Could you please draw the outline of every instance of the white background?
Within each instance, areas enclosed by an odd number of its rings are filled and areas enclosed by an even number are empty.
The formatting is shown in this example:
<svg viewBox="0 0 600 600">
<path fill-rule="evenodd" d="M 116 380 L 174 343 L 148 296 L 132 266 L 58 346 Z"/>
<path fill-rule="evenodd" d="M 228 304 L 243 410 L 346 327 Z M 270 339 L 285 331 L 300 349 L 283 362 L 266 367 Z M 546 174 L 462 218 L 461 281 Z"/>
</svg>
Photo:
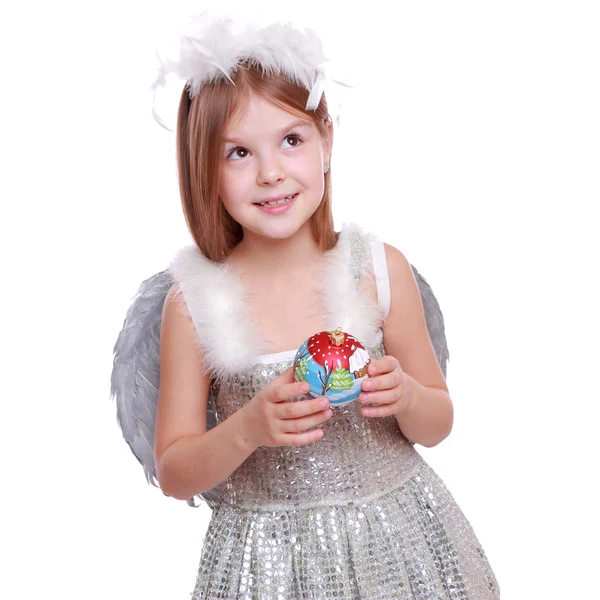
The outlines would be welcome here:
<svg viewBox="0 0 600 600">
<path fill-rule="evenodd" d="M 281 2 L 229 3 L 245 14 L 264 8 L 266 15 L 316 29 L 343 79 L 356 87 L 344 96 L 332 163 L 336 225 L 352 220 L 401 249 L 432 286 L 444 313 L 450 355 L 447 381 L 456 410 L 453 434 L 434 449 L 417 448 L 444 480 L 476 530 L 507 600 L 590 598 L 597 592 L 598 530 L 597 462 L 598 382 L 598 223 L 600 138 L 599 23 L 596 2 L 515 1 L 391 2 L 373 0 L 361 5 L 318 1 L 283 10 Z M 184 16 L 210 3 L 107 1 L 100 3 L 14 3 L 0 14 L 2 70 L 1 196 L 4 338 L 1 540 L 3 555 L 0 597 L 9 599 L 34 598 L 142 600 L 190 598 L 209 514 L 207 507 L 193 509 L 146 484 L 142 469 L 122 439 L 109 393 L 113 346 L 140 281 L 165 268 L 176 250 L 191 241 L 180 208 L 175 171 L 174 135 L 160 128 L 149 115 L 157 42 Z"/>
</svg>

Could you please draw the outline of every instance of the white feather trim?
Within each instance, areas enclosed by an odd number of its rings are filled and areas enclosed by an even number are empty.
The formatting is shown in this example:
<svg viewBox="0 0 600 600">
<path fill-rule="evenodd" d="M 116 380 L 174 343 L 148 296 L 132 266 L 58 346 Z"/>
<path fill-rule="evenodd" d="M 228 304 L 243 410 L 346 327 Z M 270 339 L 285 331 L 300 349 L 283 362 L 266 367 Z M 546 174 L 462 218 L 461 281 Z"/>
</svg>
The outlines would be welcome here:
<svg viewBox="0 0 600 600">
<path fill-rule="evenodd" d="M 374 235 L 365 233 L 356 224 L 344 224 L 336 247 L 325 258 L 325 269 L 321 281 L 326 282 L 326 286 L 321 290 L 329 321 L 329 329 L 334 329 L 338 327 L 354 336 L 366 346 L 374 346 L 381 341 L 380 329 L 382 322 L 381 312 L 377 304 L 359 290 L 354 276 L 352 254 L 356 253 L 363 263 L 362 273 L 372 277 L 372 263 L 369 243 L 376 240 Z"/>
<path fill-rule="evenodd" d="M 248 317 L 242 284 L 229 265 L 216 263 L 203 256 L 194 244 L 180 250 L 172 261 L 168 269 L 181 290 L 194 325 L 198 345 L 203 351 L 203 358 L 217 379 L 245 369 L 252 364 L 259 352 L 258 343 L 259 339 L 253 323 Z"/>
<path fill-rule="evenodd" d="M 190 98 L 197 94 L 204 84 L 220 78 L 230 79 L 241 61 L 246 60 L 261 66 L 265 74 L 282 74 L 311 92 L 305 110 L 315 110 L 320 102 L 324 83 L 327 79 L 324 63 L 329 61 L 324 55 L 320 39 L 312 29 L 305 28 L 303 32 L 293 27 L 291 23 L 284 24 L 274 23 L 266 27 L 259 27 L 255 24 L 243 23 L 230 17 L 212 16 L 206 11 L 190 19 L 180 30 L 179 59 L 162 61 L 159 56 L 160 65 L 157 77 L 151 88 L 154 93 L 153 107 L 158 88 L 166 86 L 168 74 L 172 73 L 187 82 Z M 164 125 L 153 108 L 154 119 Z M 330 80 L 345 86 L 342 82 Z"/>
<path fill-rule="evenodd" d="M 260 336 L 255 324 L 250 318 L 244 289 L 240 279 L 229 265 L 216 263 L 203 256 L 195 245 L 188 245 L 177 252 L 168 269 L 172 277 L 178 284 L 186 303 L 188 311 L 195 327 L 198 346 L 202 349 L 205 361 L 217 379 L 238 373 L 258 363 L 261 355 Z M 353 253 L 359 260 L 361 272 L 372 278 L 370 243 L 376 237 L 365 233 L 355 224 L 344 224 L 336 246 L 325 254 L 324 267 L 320 276 L 321 286 L 319 290 L 330 329 L 341 328 L 355 337 L 368 347 L 377 345 L 381 340 L 382 314 L 377 304 L 358 289 L 353 270 L 355 263 Z"/>
</svg>

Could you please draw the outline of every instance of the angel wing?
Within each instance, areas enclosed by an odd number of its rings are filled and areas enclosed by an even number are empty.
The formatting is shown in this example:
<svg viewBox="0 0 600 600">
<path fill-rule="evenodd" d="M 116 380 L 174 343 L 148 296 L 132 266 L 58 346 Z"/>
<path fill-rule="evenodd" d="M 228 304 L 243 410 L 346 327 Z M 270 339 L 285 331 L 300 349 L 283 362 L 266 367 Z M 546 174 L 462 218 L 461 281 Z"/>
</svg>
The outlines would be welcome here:
<svg viewBox="0 0 600 600">
<path fill-rule="evenodd" d="M 148 482 L 159 488 L 154 458 L 155 417 L 158 402 L 160 333 L 162 312 L 166 296 L 173 282 L 169 272 L 164 270 L 143 281 L 126 315 L 124 323 L 114 348 L 113 368 L 111 378 L 111 396 L 117 403 L 117 419 L 125 439 L 135 456 L 142 465 Z M 207 431 L 216 426 L 216 415 L 214 399 L 209 392 L 206 420 Z M 221 495 L 221 485 L 199 495 L 212 508 Z M 189 505 L 196 507 L 195 497 L 186 500 Z"/>
<path fill-rule="evenodd" d="M 142 465 L 148 482 L 158 487 L 154 456 L 155 419 L 158 400 L 160 332 L 162 312 L 167 293 L 174 281 L 166 269 L 143 281 L 127 312 L 123 326 L 114 348 L 113 368 L 111 378 L 111 396 L 117 403 L 117 419 L 125 439 L 137 459 Z M 421 293 L 428 330 L 441 369 L 446 378 L 446 363 L 449 357 L 445 334 L 442 312 L 430 286 L 415 268 L 411 265 Z M 212 510 L 220 497 L 222 489 L 222 484 L 186 501 L 190 506 L 197 507 L 196 498 L 204 501 Z M 206 420 L 206 431 L 217 425 L 216 410 L 213 394 L 209 392 Z"/>
<path fill-rule="evenodd" d="M 445 332 L 443 315 L 438 302 L 429 284 L 411 263 L 412 269 L 416 279 L 421 294 L 427 327 L 438 362 L 446 379 L 446 366 L 449 358 L 449 354 Z"/>
</svg>

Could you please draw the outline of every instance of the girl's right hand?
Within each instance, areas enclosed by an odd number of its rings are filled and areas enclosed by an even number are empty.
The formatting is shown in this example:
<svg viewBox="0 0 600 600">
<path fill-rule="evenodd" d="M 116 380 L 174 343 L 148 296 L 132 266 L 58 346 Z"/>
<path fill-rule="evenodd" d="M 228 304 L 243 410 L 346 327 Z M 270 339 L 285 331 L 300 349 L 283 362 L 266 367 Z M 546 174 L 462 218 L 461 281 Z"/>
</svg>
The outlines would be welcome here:
<svg viewBox="0 0 600 600">
<path fill-rule="evenodd" d="M 294 382 L 293 367 L 290 368 L 273 380 L 240 409 L 242 420 L 242 434 L 245 440 L 255 447 L 302 446 L 319 440 L 323 435 L 322 429 L 306 430 L 328 420 L 333 413 L 329 406 L 329 401 L 324 397 L 288 402 L 290 398 L 305 395 L 309 390 L 309 385 L 305 382 Z"/>
</svg>

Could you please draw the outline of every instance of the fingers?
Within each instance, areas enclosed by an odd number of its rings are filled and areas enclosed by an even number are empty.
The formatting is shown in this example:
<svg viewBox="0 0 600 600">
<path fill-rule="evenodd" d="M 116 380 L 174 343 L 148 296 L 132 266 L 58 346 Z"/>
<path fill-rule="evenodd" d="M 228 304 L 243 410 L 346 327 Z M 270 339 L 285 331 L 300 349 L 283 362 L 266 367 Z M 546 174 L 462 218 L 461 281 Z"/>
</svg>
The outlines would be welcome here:
<svg viewBox="0 0 600 600">
<path fill-rule="evenodd" d="M 372 406 L 364 407 L 361 411 L 362 415 L 366 417 L 386 417 L 394 415 L 398 409 L 393 401 L 388 403 L 383 403 L 379 406 Z"/>
<path fill-rule="evenodd" d="M 294 375 L 294 371 L 293 366 L 291 366 L 269 382 L 266 387 L 277 387 L 281 385 L 281 384 L 292 383 L 295 381 Z"/>
<path fill-rule="evenodd" d="M 313 443 L 322 438 L 324 434 L 322 429 L 315 429 L 309 432 L 301 433 L 293 433 L 285 434 L 287 441 L 287 445 L 292 446 L 301 446 Z"/>
<path fill-rule="evenodd" d="M 305 395 L 310 390 L 310 386 L 308 383 L 304 382 L 282 383 L 280 379 L 275 386 L 269 386 L 269 393 L 268 398 L 270 401 L 275 403 L 286 402 L 292 398 Z"/>
<path fill-rule="evenodd" d="M 365 394 L 360 394 L 359 399 L 362 404 L 368 403 L 369 404 L 389 404 L 397 402 L 401 395 L 401 388 L 394 388 L 373 393 Z M 370 406 L 367 413 L 362 414 L 377 414 L 370 411 L 374 408 Z"/>
<path fill-rule="evenodd" d="M 333 409 L 326 409 L 314 414 L 302 418 L 290 419 L 282 421 L 284 425 L 284 431 L 287 433 L 300 433 L 319 425 L 330 419 L 333 415 Z"/>
<path fill-rule="evenodd" d="M 329 406 L 329 399 L 325 397 L 302 399 L 292 402 L 288 401 L 293 398 L 301 398 L 311 390 L 308 382 L 294 382 L 293 368 L 291 367 L 271 381 L 263 390 L 263 398 L 269 401 L 272 405 L 268 412 L 276 420 L 272 423 L 275 427 L 272 433 L 273 440 L 279 439 L 276 445 L 300 446 L 313 443 L 323 437 L 323 432 L 320 428 L 312 429 L 332 418 L 333 412 Z"/>
<path fill-rule="evenodd" d="M 368 367 L 368 372 L 371 377 L 375 375 L 380 375 L 392 371 L 397 368 L 399 364 L 398 360 L 394 357 L 390 355 L 387 355 L 382 358 L 371 362 Z"/>
<path fill-rule="evenodd" d="M 402 382 L 402 375 L 397 369 L 374 377 L 364 379 L 362 383 L 362 390 L 366 392 L 385 390 L 397 387 Z"/>
<path fill-rule="evenodd" d="M 324 397 L 318 397 L 318 398 L 307 400 L 302 400 L 294 402 L 288 402 L 282 403 L 276 407 L 278 419 L 295 419 L 321 412 L 329 408 L 329 400 Z"/>
</svg>

